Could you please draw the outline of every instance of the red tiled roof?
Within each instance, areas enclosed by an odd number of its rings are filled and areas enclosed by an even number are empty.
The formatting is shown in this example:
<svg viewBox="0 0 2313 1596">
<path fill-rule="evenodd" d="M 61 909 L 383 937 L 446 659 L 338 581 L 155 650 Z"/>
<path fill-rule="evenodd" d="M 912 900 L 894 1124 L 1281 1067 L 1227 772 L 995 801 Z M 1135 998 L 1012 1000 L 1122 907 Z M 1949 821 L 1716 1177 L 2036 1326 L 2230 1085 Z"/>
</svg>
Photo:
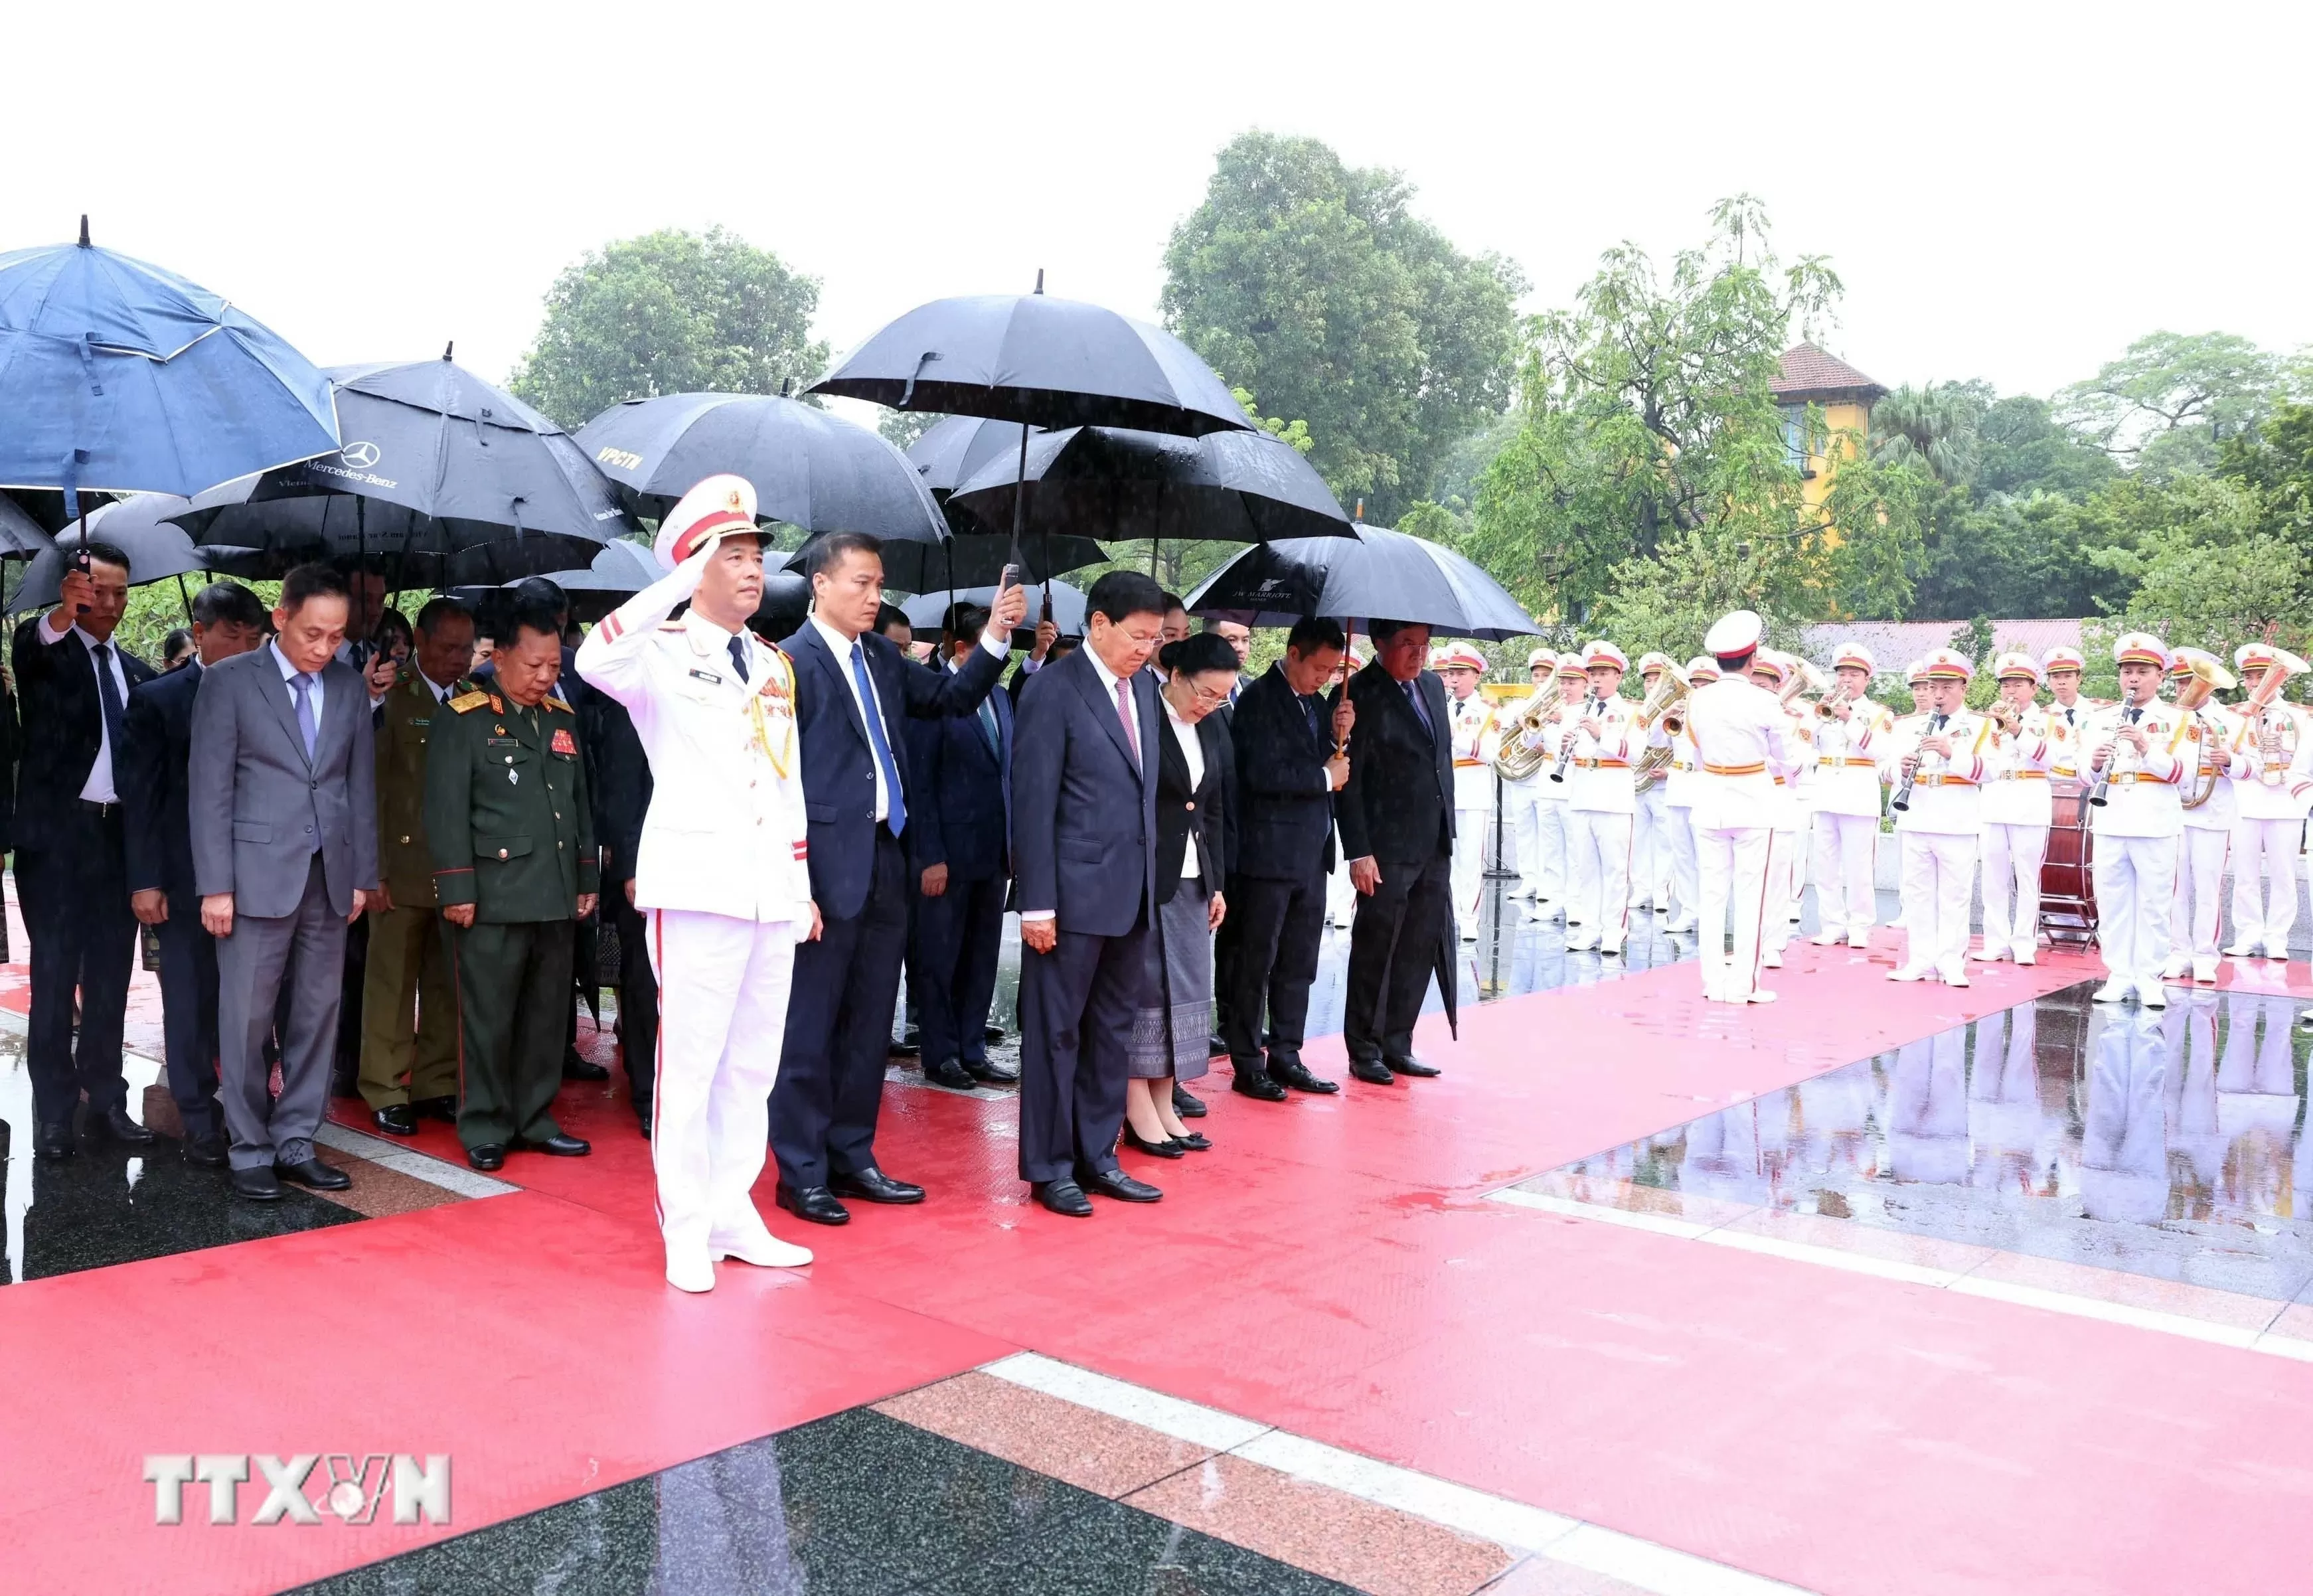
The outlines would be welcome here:
<svg viewBox="0 0 2313 1596">
<path fill-rule="evenodd" d="M 1780 374 L 1770 388 L 1778 398 L 1798 401 L 1860 393 L 1869 401 L 1886 395 L 1888 390 L 1852 366 L 1812 344 L 1802 341 L 1780 357 Z"/>
<path fill-rule="evenodd" d="M 1962 646 L 1969 622 L 1965 621 L 1946 620 L 1901 622 L 1835 622 L 1807 627 L 1802 633 L 1804 651 L 1826 667 L 1836 647 L 1852 639 L 1871 648 L 1881 672 L 1900 671 L 1907 661 L 1939 648 Z M 2020 650 L 2042 658 L 2052 647 L 2080 648 L 2082 622 L 2075 619 L 2015 619 L 1992 622 L 1994 653 Z"/>
</svg>

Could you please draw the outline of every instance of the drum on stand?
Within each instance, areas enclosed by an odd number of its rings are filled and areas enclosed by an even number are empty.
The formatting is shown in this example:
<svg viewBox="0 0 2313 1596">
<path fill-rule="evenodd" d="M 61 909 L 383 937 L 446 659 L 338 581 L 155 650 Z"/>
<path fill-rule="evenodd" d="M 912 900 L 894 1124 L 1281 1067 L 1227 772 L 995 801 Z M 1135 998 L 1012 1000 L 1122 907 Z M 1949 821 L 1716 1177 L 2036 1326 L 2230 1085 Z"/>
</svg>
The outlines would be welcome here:
<svg viewBox="0 0 2313 1596">
<path fill-rule="evenodd" d="M 2053 815 L 2040 881 L 2039 929 L 2058 945 L 2085 947 L 2098 942 L 2098 916 L 2092 873 L 2094 841 L 2086 787 L 2072 781 L 2052 782 Z"/>
</svg>

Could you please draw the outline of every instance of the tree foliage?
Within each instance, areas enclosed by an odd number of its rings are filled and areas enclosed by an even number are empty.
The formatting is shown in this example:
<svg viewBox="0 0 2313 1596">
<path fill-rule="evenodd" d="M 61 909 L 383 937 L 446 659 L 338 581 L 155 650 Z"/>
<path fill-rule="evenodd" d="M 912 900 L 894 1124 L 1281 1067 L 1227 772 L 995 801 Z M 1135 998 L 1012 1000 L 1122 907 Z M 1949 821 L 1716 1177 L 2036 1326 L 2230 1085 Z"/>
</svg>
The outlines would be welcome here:
<svg viewBox="0 0 2313 1596">
<path fill-rule="evenodd" d="M 1385 523 L 1426 491 L 1440 461 L 1456 442 L 1503 410 L 1509 395 L 1517 345 L 1513 304 L 1526 285 L 1514 265 L 1494 255 L 1466 256 L 1410 209 L 1414 191 L 1398 172 L 1348 167 L 1319 140 L 1250 132 L 1222 148 L 1202 203 L 1174 228 L 1165 257 L 1164 321 L 1231 382 L 1254 392 L 1278 415 L 1306 421 L 1312 463 L 1345 503 L 1364 498 L 1373 518 Z"/>
<path fill-rule="evenodd" d="M 2161 473 L 2212 469 L 2223 440 L 2252 432 L 2283 392 L 2285 369 L 2279 358 L 2238 335 L 2213 332 L 2192 335 L 2157 331 L 2133 342 L 2124 355 L 2057 395 L 2062 419 L 2089 435 L 2113 455 L 2133 467 Z"/>
<path fill-rule="evenodd" d="M 610 243 L 562 272 L 547 295 L 545 318 L 533 345 L 509 383 L 514 392 L 573 430 L 608 407 L 626 400 L 681 392 L 779 392 L 786 383 L 799 388 L 815 379 L 827 362 L 829 346 L 810 337 L 820 289 L 819 279 L 795 273 L 776 256 L 717 228 L 702 234 L 670 230 Z"/>
</svg>

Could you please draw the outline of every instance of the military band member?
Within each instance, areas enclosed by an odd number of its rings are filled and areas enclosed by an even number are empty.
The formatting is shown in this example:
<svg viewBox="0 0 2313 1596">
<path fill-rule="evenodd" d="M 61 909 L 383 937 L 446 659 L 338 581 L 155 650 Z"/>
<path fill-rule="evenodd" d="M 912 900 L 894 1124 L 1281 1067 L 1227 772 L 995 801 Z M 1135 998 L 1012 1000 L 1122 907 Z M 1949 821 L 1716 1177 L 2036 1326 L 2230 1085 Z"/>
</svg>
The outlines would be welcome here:
<svg viewBox="0 0 2313 1596">
<path fill-rule="evenodd" d="M 530 1148 L 558 1156 L 584 1156 L 590 1144 L 562 1132 L 553 1116 L 572 992 L 576 921 L 595 907 L 598 864 L 576 712 L 552 692 L 561 666 L 561 626 L 550 603 L 525 596 L 514 604 L 510 636 L 498 641 L 490 691 L 471 688 L 448 699 L 430 728 L 426 757 L 425 827 L 435 866 L 435 894 L 446 921 L 461 1029 L 459 1135 L 474 1168 L 498 1169 L 509 1148 Z"/>
<path fill-rule="evenodd" d="M 1675 935 L 1693 933 L 1699 923 L 1700 894 L 1697 850 L 1693 820 L 1693 807 L 1700 763 L 1691 723 L 1682 715 L 1680 730 L 1669 737 L 1671 753 L 1665 780 L 1665 829 L 1675 916 L 1667 929 Z M 1708 656 L 1699 656 L 1688 662 L 1686 673 L 1691 692 L 1719 679 L 1717 663 Z"/>
<path fill-rule="evenodd" d="M 1992 772 L 1981 795 L 1983 922 L 1983 945 L 1974 957 L 1987 963 L 2011 957 L 2019 966 L 2036 964 L 2041 875 L 2053 815 L 2049 765 L 2071 743 L 2070 729 L 2036 705 L 2041 666 L 2027 653 L 2009 652 L 1995 660 L 1998 698 L 1992 707 Z"/>
<path fill-rule="evenodd" d="M 801 1266 L 812 1253 L 772 1237 L 749 1195 L 767 1157 L 768 1096 L 778 1074 L 796 943 L 820 931 L 811 892 L 791 670 L 784 655 L 746 629 L 762 595 L 761 543 L 752 483 L 720 474 L 694 486 L 661 524 L 655 551 L 670 573 L 629 600 L 588 635 L 576 655 L 581 675 L 626 707 L 652 767 L 655 783 L 635 859 L 635 906 L 646 913 L 661 1009 L 651 1141 L 668 1283 L 684 1291 L 711 1290 L 716 1259 L 728 1256 L 761 1266 Z M 690 607 L 679 621 L 665 618 L 686 600 Z"/>
<path fill-rule="evenodd" d="M 1877 661 L 1868 647 L 1851 640 L 1840 644 L 1833 657 L 1834 689 L 1816 726 L 1816 768 L 1812 848 L 1819 931 L 1812 939 L 1816 945 L 1867 948 L 1877 916 L 1874 856 L 1884 797 L 1878 767 L 1878 754 L 1894 731 L 1895 715 L 1868 696 Z"/>
<path fill-rule="evenodd" d="M 2231 676 L 2208 651 L 2187 647 L 2177 648 L 2168 674 L 2177 701 L 2171 707 L 2187 716 L 2185 741 L 2179 751 L 2185 767 L 2178 783 L 2182 822 L 2166 960 L 2160 971 L 2164 980 L 2189 976 L 2199 984 L 2214 984 L 2218 973 L 2220 907 L 2227 859 L 2238 817 L 2235 775 L 2249 772 L 2249 760 L 2235 749 L 2241 719 L 2226 709 L 2206 701 L 2212 682 L 2220 686 L 2229 683 Z"/>
<path fill-rule="evenodd" d="M 1905 666 L 1904 675 L 1913 708 L 1908 714 L 1899 716 L 1890 732 L 1890 738 L 1917 735 L 1920 725 L 1934 708 L 1925 660 L 1915 659 Z M 1889 929 L 1902 930 L 1907 927 L 1905 901 L 1901 893 L 1900 837 L 1899 841 L 1898 888 L 1897 911 Z M 1883 792 L 1892 799 L 1893 783 L 1888 780 L 1885 759 L 1880 762 L 1879 779 Z"/>
<path fill-rule="evenodd" d="M 1650 771 L 1636 789 L 1631 855 L 1631 910 L 1670 913 L 1669 862 L 1666 815 L 1666 768 Z M 1671 661 L 1666 655 L 1651 651 L 1642 655 L 1637 664 L 1641 702 L 1651 694 Z M 1649 728 L 1642 748 L 1667 748 L 1669 736 L 1658 723 Z"/>
<path fill-rule="evenodd" d="M 2080 735 L 2089 715 L 2100 702 L 2082 696 L 2080 690 L 2085 660 L 2078 649 L 2061 646 L 2049 649 L 2041 661 L 2045 680 L 2054 701 L 2048 711 L 2052 722 L 2060 722 L 2065 730 L 2050 771 L 2054 780 L 2083 780 Z"/>
<path fill-rule="evenodd" d="M 1555 840 L 1556 857 L 1551 877 L 1559 883 L 1559 889 L 1549 901 L 1537 900 L 1534 919 L 1564 919 L 1569 927 L 1575 923 L 1578 913 L 1573 894 L 1573 827 L 1567 816 L 1568 783 L 1550 779 L 1564 742 L 1591 691 L 1579 650 L 1570 650 L 1558 657 L 1555 673 L 1559 689 L 1557 701 L 1539 733 L 1527 735 L 1531 743 L 1537 737 L 1544 760 L 1539 777 L 1546 806 L 1545 835 Z"/>
<path fill-rule="evenodd" d="M 1637 805 L 1631 766 L 1644 738 L 1631 724 L 1635 705 L 1617 696 L 1627 658 L 1613 643 L 1601 639 L 1587 644 L 1580 653 L 1589 696 L 1563 730 L 1572 745 L 1563 784 L 1567 792 L 1570 885 L 1567 949 L 1620 957 L 1627 931 L 1632 821 Z"/>
<path fill-rule="evenodd" d="M 2146 1007 L 2166 1007 L 2160 971 L 2167 954 L 2183 815 L 2177 784 L 2187 771 L 2187 717 L 2159 702 L 2155 694 L 2172 658 L 2165 644 L 2145 632 L 2123 634 L 2113 647 L 2123 695 L 2120 702 L 2090 711 L 2082 733 L 2089 779 L 2106 802 L 2091 801 L 2095 881 L 2099 910 L 2098 936 L 2108 975 L 2092 997 L 2101 1002 L 2124 1002 L 2133 992 Z"/>
<path fill-rule="evenodd" d="M 1816 756 L 1807 714 L 1789 702 L 1781 703 L 1790 734 L 1799 753 L 1799 766 L 1790 773 L 1775 775 L 1771 846 L 1765 884 L 1765 907 L 1762 932 L 1761 965 L 1765 969 L 1781 969 L 1790 934 L 1790 904 L 1797 890 L 1794 882 L 1807 823 L 1801 784 Z M 1780 651 L 1762 648 L 1755 656 L 1751 673 L 1755 683 L 1781 700 L 1781 690 L 1790 683 L 1796 663 Z"/>
<path fill-rule="evenodd" d="M 2309 736 L 2306 711 L 2274 696 L 2255 720 L 2240 719 L 2235 745 L 2248 765 L 2234 790 L 2238 810 L 2233 877 L 2234 942 L 2224 950 L 2229 957 L 2285 960 L 2297 911 L 2296 866 L 2309 805 L 2313 803 L 2313 736 Z M 2254 641 L 2235 650 L 2235 662 L 2244 691 L 2255 695 L 2269 671 L 2298 675 L 2305 662 L 2267 644 Z"/>
<path fill-rule="evenodd" d="M 1686 715 L 1699 762 L 1692 813 L 1698 851 L 1698 954 L 1705 1001 L 1741 1003 L 1773 1001 L 1777 994 L 1758 986 L 1761 928 L 1776 790 L 1772 777 L 1792 773 L 1802 756 L 1781 705 L 1748 675 L 1763 630 L 1757 614 L 1739 610 L 1716 622 L 1705 637 L 1705 649 L 1716 658 L 1721 675 L 1690 696 Z M 1731 958 L 1726 942 L 1731 909 L 1733 939 Z"/>
<path fill-rule="evenodd" d="M 1538 766 L 1525 780 L 1503 780 L 1501 794 L 1508 807 L 1507 824 L 1515 847 L 1518 880 L 1509 895 L 1541 905 L 1563 896 L 1562 865 L 1563 860 L 1562 807 L 1550 803 L 1548 773 Z M 1540 648 L 1529 654 L 1528 671 L 1535 693 L 1552 692 L 1559 657 L 1552 648 Z M 1523 719 L 1526 702 L 1515 702 L 1503 716 L 1505 729 Z"/>
<path fill-rule="evenodd" d="M 1501 743 L 1494 705 L 1476 690 L 1485 670 L 1485 660 L 1471 644 L 1454 642 L 1433 650 L 1430 666 L 1446 687 L 1455 782 L 1456 828 L 1451 875 L 1455 914 L 1464 940 L 1476 940 L 1484 878 L 1484 853 L 1494 834 L 1494 761 Z"/>
<path fill-rule="evenodd" d="M 1908 945 L 1904 961 L 1889 979 L 1912 983 L 1934 975 L 1951 986 L 1969 986 L 1966 966 L 1980 824 L 1979 789 L 1987 772 L 1991 723 L 1966 711 L 1963 700 L 1974 667 L 1966 657 L 1948 648 L 1935 651 L 1922 661 L 1929 713 L 1906 723 L 1891 743 L 1882 769 L 1905 802 L 1895 823 L 1903 851 L 1902 889 Z"/>
</svg>

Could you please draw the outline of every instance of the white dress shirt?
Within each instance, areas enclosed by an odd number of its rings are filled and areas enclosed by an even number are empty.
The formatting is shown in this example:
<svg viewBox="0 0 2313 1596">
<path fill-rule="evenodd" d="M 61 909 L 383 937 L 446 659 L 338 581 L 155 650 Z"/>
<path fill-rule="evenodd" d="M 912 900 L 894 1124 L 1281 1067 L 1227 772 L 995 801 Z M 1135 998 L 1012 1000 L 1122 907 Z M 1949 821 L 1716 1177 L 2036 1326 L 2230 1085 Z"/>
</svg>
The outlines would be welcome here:
<svg viewBox="0 0 2313 1596">
<path fill-rule="evenodd" d="M 45 617 L 38 630 L 41 640 L 51 647 L 62 642 L 66 636 L 75 637 L 84 648 L 106 648 L 106 658 L 125 712 L 128 686 L 117 644 L 102 644 L 75 622 L 63 631 L 52 631 L 49 622 L 64 613 L 59 608 Z M 85 801 L 108 804 L 119 801 L 113 772 L 109 730 L 100 702 L 99 726 L 100 744 L 80 796 Z"/>
<path fill-rule="evenodd" d="M 1183 752 L 1188 772 L 1190 787 L 1192 792 L 1201 785 L 1205 769 L 1199 731 L 1195 725 L 1182 719 L 1169 699 L 1159 695 L 1174 740 Z M 1181 877 L 1184 879 L 1197 878 L 1200 874 L 1197 848 L 1192 841 L 1184 851 Z"/>
</svg>

